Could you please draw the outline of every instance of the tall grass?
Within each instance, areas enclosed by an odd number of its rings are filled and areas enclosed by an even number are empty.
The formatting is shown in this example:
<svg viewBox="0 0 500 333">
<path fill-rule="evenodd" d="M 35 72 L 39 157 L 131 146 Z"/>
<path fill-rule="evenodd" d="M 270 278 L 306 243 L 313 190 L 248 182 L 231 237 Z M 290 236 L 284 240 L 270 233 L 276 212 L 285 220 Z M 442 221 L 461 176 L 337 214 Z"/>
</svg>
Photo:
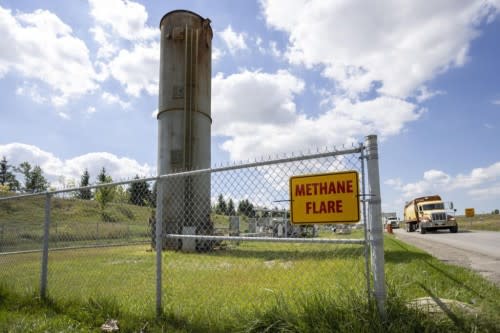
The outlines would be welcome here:
<svg viewBox="0 0 500 333">
<path fill-rule="evenodd" d="M 51 205 L 50 247 L 83 246 L 93 244 L 101 244 L 111 241 L 115 243 L 141 241 L 149 241 L 151 233 L 149 222 L 152 212 L 152 208 L 139 206 L 123 203 L 109 203 L 106 209 L 106 217 L 105 222 L 96 201 L 89 200 L 67 199 L 55 197 L 51 199 Z M 0 252 L 7 252 L 40 249 L 42 242 L 45 217 L 45 197 L 35 197 L 14 199 L 0 202 Z"/>
<path fill-rule="evenodd" d="M 442 263 L 425 253 L 388 236 L 385 240 L 386 271 L 389 293 L 386 318 L 380 318 L 375 305 L 367 300 L 363 270 L 363 248 L 356 245 L 341 246 L 293 244 L 242 243 L 238 246 L 231 244 L 224 250 L 201 254 L 176 252 L 163 253 L 164 313 L 160 320 L 155 319 L 154 302 L 155 279 L 154 268 L 155 253 L 148 251 L 147 246 L 136 246 L 51 252 L 49 259 L 49 298 L 47 302 L 39 299 L 34 286 L 38 286 L 40 253 L 0 256 L 0 331 L 24 332 L 65 331 L 95 331 L 108 318 L 119 319 L 120 332 L 160 332 L 164 331 L 197 332 L 478 332 L 500 332 L 500 290 L 471 271 Z M 466 303 L 476 309 L 472 315 L 451 308 L 451 314 L 434 315 L 407 305 L 409 300 L 425 296 L 453 299 Z"/>
<path fill-rule="evenodd" d="M 461 230 L 473 230 L 496 231 L 500 231 L 500 214 L 479 214 L 474 217 L 469 218 L 464 216 L 457 216 L 457 222 Z"/>
</svg>

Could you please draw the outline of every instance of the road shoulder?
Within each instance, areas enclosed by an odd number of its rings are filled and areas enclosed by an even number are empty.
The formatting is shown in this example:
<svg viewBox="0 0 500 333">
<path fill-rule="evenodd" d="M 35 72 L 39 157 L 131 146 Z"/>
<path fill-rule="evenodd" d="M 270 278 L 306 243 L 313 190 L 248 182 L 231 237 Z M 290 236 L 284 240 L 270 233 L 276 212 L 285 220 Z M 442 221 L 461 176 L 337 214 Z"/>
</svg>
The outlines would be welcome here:
<svg viewBox="0 0 500 333">
<path fill-rule="evenodd" d="M 493 283 L 500 287 L 500 265 L 498 259 L 485 255 L 457 248 L 446 244 L 434 242 L 426 239 L 411 237 L 410 235 L 406 235 L 404 231 L 400 231 L 393 234 L 397 239 L 405 242 L 427 252 L 443 262 L 471 269 L 475 271 Z"/>
</svg>

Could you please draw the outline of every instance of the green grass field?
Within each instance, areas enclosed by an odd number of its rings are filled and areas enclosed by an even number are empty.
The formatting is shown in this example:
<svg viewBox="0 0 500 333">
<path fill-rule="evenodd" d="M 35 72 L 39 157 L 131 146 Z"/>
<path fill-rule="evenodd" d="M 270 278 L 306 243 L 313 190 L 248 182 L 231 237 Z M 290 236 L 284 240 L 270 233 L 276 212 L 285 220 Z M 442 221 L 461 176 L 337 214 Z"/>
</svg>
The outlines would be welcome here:
<svg viewBox="0 0 500 333">
<path fill-rule="evenodd" d="M 500 332 L 500 289 L 469 270 L 444 264 L 427 254 L 385 235 L 386 277 L 389 293 L 386 320 L 381 320 L 373 303 L 367 301 L 364 253 L 364 247 L 360 245 L 258 243 L 254 242 L 229 243 L 217 250 L 207 253 L 186 253 L 169 251 L 163 253 L 163 317 L 155 318 L 155 254 L 149 247 L 150 233 L 149 224 L 152 208 L 111 202 L 106 209 L 105 222 L 96 202 L 72 199 L 52 198 L 50 248 L 55 249 L 67 246 L 94 246 L 67 250 L 51 250 L 49 256 L 48 299 L 39 299 L 40 252 L 0 255 L 0 332 L 79 332 L 100 331 L 99 326 L 111 318 L 119 320 L 120 332 L 262 332 L 465 332 Z M 41 249 L 44 214 L 44 197 L 0 202 L 0 252 Z M 431 315 L 406 306 L 406 301 L 425 296 L 457 300 L 473 306 L 475 313 L 467 315 L 455 309 L 446 315 Z M 326 229 L 319 233 L 320 238 L 363 238 L 363 230 L 357 230 L 348 235 L 335 234 Z M 227 229 L 229 224 L 226 216 L 212 215 L 216 229 Z M 485 216 L 481 223 L 492 228 L 499 224 L 495 216 Z M 240 229 L 244 233 L 248 227 L 246 219 L 241 219 Z M 108 246 L 133 243 L 140 240 L 144 245 Z"/>
<path fill-rule="evenodd" d="M 0 331 L 16 332 L 73 331 L 99 331 L 99 326 L 108 318 L 119 319 L 120 332 L 160 332 L 164 331 L 201 332 L 267 331 L 272 332 L 405 332 L 409 331 L 450 332 L 498 332 L 500 328 L 500 290 L 471 271 L 442 263 L 427 254 L 398 241 L 390 236 L 385 236 L 386 276 L 389 289 L 388 321 L 379 320 L 375 307 L 366 302 L 363 247 L 358 245 L 329 245 L 250 243 L 230 244 L 225 249 L 203 254 L 193 253 L 167 252 L 163 253 L 164 315 L 160 320 L 155 320 L 154 307 L 155 274 L 154 261 L 155 253 L 150 251 L 147 246 L 136 246 L 58 251 L 51 252 L 49 260 L 49 301 L 41 301 L 37 296 L 40 253 L 0 256 Z M 471 305 L 477 311 L 470 316 L 454 310 L 451 315 L 430 315 L 405 306 L 405 301 L 424 296 L 430 296 L 457 300 Z"/>
<path fill-rule="evenodd" d="M 470 218 L 463 216 L 457 216 L 457 221 L 461 230 L 473 230 L 496 231 L 500 231 L 500 214 L 479 214 L 474 217 Z"/>
</svg>

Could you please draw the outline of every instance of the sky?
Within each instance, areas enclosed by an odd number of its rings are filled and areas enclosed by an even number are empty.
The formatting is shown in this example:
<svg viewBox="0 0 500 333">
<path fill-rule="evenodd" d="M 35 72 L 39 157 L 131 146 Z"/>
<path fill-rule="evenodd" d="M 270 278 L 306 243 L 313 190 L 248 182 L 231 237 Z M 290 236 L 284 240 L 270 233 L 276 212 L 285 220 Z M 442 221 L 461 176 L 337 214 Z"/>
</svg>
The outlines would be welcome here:
<svg viewBox="0 0 500 333">
<path fill-rule="evenodd" d="M 379 140 L 379 161 L 383 212 L 395 211 L 402 217 L 403 203 L 419 195 L 440 194 L 445 201 L 454 201 L 458 215 L 471 206 L 481 214 L 500 208 L 500 0 L 371 1 L 313 0 L 208 1 L 46 0 L 28 1 L 0 0 L 0 152 L 13 166 L 25 161 L 39 165 L 54 186 L 66 186 L 79 180 L 83 170 L 87 167 L 93 181 L 103 165 L 115 180 L 156 174 L 160 20 L 165 13 L 178 9 L 187 9 L 210 19 L 214 33 L 212 48 L 212 165 L 290 152 L 299 152 L 362 142 L 367 135 L 376 134 Z"/>
</svg>

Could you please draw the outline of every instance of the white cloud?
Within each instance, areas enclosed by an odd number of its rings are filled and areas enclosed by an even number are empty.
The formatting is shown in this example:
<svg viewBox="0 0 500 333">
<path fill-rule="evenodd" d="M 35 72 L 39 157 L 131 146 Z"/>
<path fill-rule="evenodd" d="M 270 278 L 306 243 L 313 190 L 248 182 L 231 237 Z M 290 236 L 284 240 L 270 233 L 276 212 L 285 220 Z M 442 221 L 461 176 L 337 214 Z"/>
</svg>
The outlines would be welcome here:
<svg viewBox="0 0 500 333">
<path fill-rule="evenodd" d="M 390 97 L 380 97 L 370 101 L 354 102 L 348 99 L 335 99 L 335 107 L 315 117 L 308 116 L 297 110 L 294 97 L 304 91 L 304 82 L 283 69 L 273 74 L 247 71 L 225 77 L 218 73 L 212 81 L 212 108 L 213 118 L 212 133 L 226 138 L 221 148 L 229 152 L 232 160 L 243 160 L 269 154 L 306 150 L 311 148 L 338 145 L 358 142 L 359 138 L 369 133 L 379 134 L 382 138 L 397 134 L 401 131 L 406 123 L 417 120 L 425 110 L 417 109 L 416 105 L 402 100 Z"/>
<path fill-rule="evenodd" d="M 56 113 L 59 114 L 57 115 L 64 119 L 67 120 L 69 120 L 71 118 L 67 113 L 60 111 Z"/>
<path fill-rule="evenodd" d="M 39 165 L 50 182 L 57 183 L 61 175 L 66 179 L 73 179 L 78 183 L 81 175 L 84 169 L 88 169 L 91 176 L 93 182 L 103 166 L 106 168 L 107 172 L 116 181 L 132 178 L 136 175 L 143 176 L 150 176 L 155 174 L 155 169 L 147 164 L 141 164 L 135 160 L 125 157 L 121 157 L 105 152 L 98 152 L 90 153 L 64 160 L 57 157 L 52 153 L 43 150 L 35 146 L 19 143 L 8 143 L 10 144 L 0 145 L 0 156 L 5 156 L 10 165 L 18 165 L 26 160 L 33 165 Z"/>
<path fill-rule="evenodd" d="M 278 50 L 277 43 L 275 41 L 271 41 L 269 42 L 271 54 L 276 57 L 281 57 L 282 53 L 279 49 Z"/>
<path fill-rule="evenodd" d="M 257 37 L 255 41 L 256 46 L 260 53 L 264 55 L 269 54 L 273 56 L 273 57 L 280 58 L 282 57 L 283 53 L 278 47 L 277 42 L 272 40 L 268 42 L 268 48 L 266 49 L 263 44 L 263 40 L 259 37 Z"/>
<path fill-rule="evenodd" d="M 500 99 L 496 99 L 498 100 L 494 100 L 493 99 L 492 104 L 496 105 L 500 105 Z"/>
<path fill-rule="evenodd" d="M 96 112 L 97 111 L 95 107 L 93 106 L 89 106 L 86 111 L 88 114 L 92 114 Z"/>
<path fill-rule="evenodd" d="M 34 83 L 24 82 L 22 83 L 24 84 L 16 89 L 16 93 L 17 95 L 26 96 L 30 98 L 35 102 L 39 104 L 42 104 L 47 102 L 47 98 L 43 96 L 38 85 Z"/>
<path fill-rule="evenodd" d="M 126 0 L 108 0 L 104 1 L 96 0 L 89 0 L 90 8 L 90 14 L 98 25 L 108 28 L 112 34 L 126 40 L 145 40 L 157 37 L 159 31 L 153 27 L 147 26 L 148 14 L 144 6 L 137 2 Z M 102 40 L 102 31 L 97 31 L 97 41 Z"/>
<path fill-rule="evenodd" d="M 467 193 L 470 195 L 476 200 L 482 200 L 494 197 L 500 197 L 500 182 L 496 182 L 498 183 L 491 184 L 486 187 L 474 189 L 471 190 Z"/>
<path fill-rule="evenodd" d="M 445 92 L 443 91 L 438 90 L 434 91 L 430 91 L 426 86 L 423 86 L 419 88 L 418 87 L 417 92 L 416 99 L 418 103 L 421 103 L 435 96 L 445 94 Z"/>
<path fill-rule="evenodd" d="M 97 58 L 100 59 L 104 58 L 105 59 L 109 58 L 118 52 L 119 47 L 115 41 L 112 37 L 110 33 L 107 32 L 102 26 L 97 26 L 90 29 L 95 41 L 99 44 L 99 48 L 97 52 Z"/>
<path fill-rule="evenodd" d="M 500 175 L 500 162 L 497 162 L 485 168 L 475 168 L 468 174 L 459 174 L 455 176 L 451 176 L 440 170 L 429 170 L 424 173 L 422 179 L 416 182 L 405 184 L 399 179 L 389 179 L 384 183 L 403 193 L 404 197 L 408 199 L 421 195 L 467 189 L 469 194 L 473 195 L 478 194 L 496 193 L 498 191 Z"/>
<path fill-rule="evenodd" d="M 266 122 L 276 124 L 289 122 L 294 120 L 296 111 L 293 96 L 303 91 L 304 87 L 304 82 L 285 71 L 279 71 L 275 74 L 257 72 L 246 71 L 225 77 L 220 72 L 212 79 L 212 108 L 214 115 L 212 130 L 214 134 L 227 135 L 228 131 L 232 132 L 234 127 L 247 126 L 253 127 Z M 252 127 L 244 132 L 255 131 Z M 261 96 L 266 98 L 255 98 Z"/>
<path fill-rule="evenodd" d="M 454 188 L 471 188 L 480 185 L 493 182 L 500 178 L 500 161 L 485 168 L 476 168 L 472 170 L 469 174 L 460 174 L 456 176 Z"/>
<path fill-rule="evenodd" d="M 106 103 L 111 104 L 119 104 L 123 109 L 127 109 L 130 108 L 130 103 L 128 102 L 123 101 L 118 95 L 115 95 L 105 91 L 101 95 L 101 97 Z"/>
<path fill-rule="evenodd" d="M 243 33 L 237 33 L 233 31 L 231 25 L 227 27 L 221 32 L 219 34 L 224 41 L 230 53 L 233 54 L 240 50 L 244 50 L 248 48 L 245 39 L 247 34 Z"/>
<path fill-rule="evenodd" d="M 37 102 L 44 102 L 49 100 L 56 106 L 61 106 L 67 103 L 69 99 L 76 98 L 97 88 L 96 74 L 89 58 L 89 52 L 84 41 L 74 36 L 71 28 L 50 11 L 40 9 L 30 13 L 19 12 L 14 15 L 8 10 L 0 6 L 0 50 L 0 78 L 11 71 L 21 75 L 24 79 L 36 81 L 28 84 L 32 89 L 21 88 L 20 93 L 25 93 Z M 39 82 L 45 84 L 50 90 L 50 95 L 47 99 L 38 97 L 37 86 Z"/>
<path fill-rule="evenodd" d="M 225 54 L 226 53 L 222 50 L 218 48 L 214 47 L 212 47 L 212 61 L 216 62 L 217 61 L 221 59 Z"/>
<path fill-rule="evenodd" d="M 156 28 L 148 25 L 148 14 L 145 7 L 137 2 L 126 0 L 111 0 L 107 1 L 89 0 L 90 8 L 90 14 L 96 24 L 90 30 L 99 47 L 95 66 L 100 69 L 100 75 L 96 78 L 102 81 L 111 77 L 121 83 L 127 94 L 134 97 L 140 97 L 142 91 L 152 95 L 158 94 L 159 46 L 160 31 Z M 130 108 L 130 103 L 124 101 L 115 96 L 102 96 L 110 104 L 117 103 L 123 108 Z"/>
<path fill-rule="evenodd" d="M 159 74 L 160 48 L 158 42 L 152 42 L 148 44 L 136 44 L 132 50 L 121 50 L 117 56 L 109 63 L 109 69 L 112 76 L 124 86 L 126 93 L 134 97 L 139 97 L 143 90 L 150 95 L 158 95 Z"/>
<path fill-rule="evenodd" d="M 317 65 L 323 66 L 323 74 L 327 77 L 336 80 L 338 86 L 350 96 L 357 96 L 374 88 L 381 94 L 403 98 L 409 97 L 427 81 L 449 68 L 462 66 L 467 60 L 470 43 L 479 34 L 476 28 L 483 21 L 490 21 L 498 12 L 493 6 L 500 7 L 497 2 L 479 0 L 471 1 L 408 1 L 404 2 L 384 1 L 370 2 L 358 0 L 351 1 L 293 0 L 261 0 L 262 9 L 268 26 L 289 33 L 289 44 L 286 55 L 291 63 L 304 65 L 310 67 Z"/>
</svg>

